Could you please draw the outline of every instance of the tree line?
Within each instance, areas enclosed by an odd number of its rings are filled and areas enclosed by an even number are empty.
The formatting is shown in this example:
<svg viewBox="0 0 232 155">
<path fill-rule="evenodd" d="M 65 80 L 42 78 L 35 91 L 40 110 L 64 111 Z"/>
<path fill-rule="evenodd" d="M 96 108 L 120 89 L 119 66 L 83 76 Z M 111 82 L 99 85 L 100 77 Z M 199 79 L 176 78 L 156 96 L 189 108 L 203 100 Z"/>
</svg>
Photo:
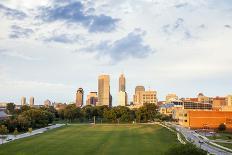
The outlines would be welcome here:
<svg viewBox="0 0 232 155">
<path fill-rule="evenodd" d="M 59 119 L 68 121 L 69 122 L 92 122 L 95 120 L 98 124 L 99 122 L 104 123 L 130 123 L 134 122 L 143 123 L 149 122 L 157 120 L 169 120 L 172 118 L 171 117 L 163 115 L 159 113 L 158 112 L 158 107 L 154 104 L 145 104 L 141 107 L 137 109 L 131 109 L 125 106 L 107 107 L 109 106 L 93 106 L 89 105 L 85 106 L 82 108 L 76 107 L 75 104 L 69 104 L 71 105 L 67 105 L 65 109 L 61 110 L 58 111 L 58 113 Z"/>
<path fill-rule="evenodd" d="M 88 105 L 81 108 L 76 106 L 75 104 L 71 104 L 67 105 L 64 109 L 56 110 L 53 106 L 36 108 L 30 107 L 26 105 L 22 106 L 20 109 L 16 109 L 14 103 L 8 103 L 7 106 L 6 111 L 10 116 L 9 118 L 3 121 L 0 121 L 0 125 L 6 126 L 9 132 L 14 132 L 16 128 L 18 132 L 23 132 L 28 131 L 29 128 L 33 128 L 33 129 L 45 127 L 54 122 L 54 120 L 57 122 L 61 121 L 64 122 L 90 123 L 95 121 L 97 123 L 133 123 L 131 122 L 144 123 L 149 122 L 157 120 L 168 120 L 172 119 L 168 116 L 162 115 L 157 111 L 158 107 L 153 104 L 147 104 L 137 109 L 131 109 L 127 107 L 123 106 L 112 107 L 104 106 L 92 106 Z"/>
</svg>

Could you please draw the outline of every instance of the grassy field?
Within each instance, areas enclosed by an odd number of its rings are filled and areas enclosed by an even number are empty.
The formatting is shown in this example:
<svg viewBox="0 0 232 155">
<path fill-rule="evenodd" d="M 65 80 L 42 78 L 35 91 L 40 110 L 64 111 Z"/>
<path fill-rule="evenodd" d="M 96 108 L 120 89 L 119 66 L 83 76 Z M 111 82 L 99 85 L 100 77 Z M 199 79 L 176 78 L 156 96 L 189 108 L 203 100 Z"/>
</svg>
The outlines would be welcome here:
<svg viewBox="0 0 232 155">
<path fill-rule="evenodd" d="M 226 147 L 230 149 L 232 149 L 232 144 L 228 143 L 216 143 L 219 145 Z"/>
<path fill-rule="evenodd" d="M 166 129 L 157 125 L 91 125 L 72 125 L 49 131 L 43 134 L 34 136 L 27 138 L 14 141 L 4 145 L 0 145 L 0 155 L 76 155 L 88 154 L 97 155 L 117 155 L 128 154 L 139 155 L 141 154 L 146 155 L 156 154 L 154 155 L 164 154 L 164 152 L 172 146 L 178 144 L 175 133 L 172 133 Z"/>
</svg>

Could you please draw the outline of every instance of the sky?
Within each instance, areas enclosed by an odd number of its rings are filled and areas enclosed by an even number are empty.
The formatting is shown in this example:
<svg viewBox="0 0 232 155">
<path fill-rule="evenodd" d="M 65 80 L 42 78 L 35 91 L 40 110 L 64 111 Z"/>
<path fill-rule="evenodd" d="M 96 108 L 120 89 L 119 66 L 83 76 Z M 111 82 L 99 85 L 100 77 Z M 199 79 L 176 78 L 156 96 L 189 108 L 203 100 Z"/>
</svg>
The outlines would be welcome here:
<svg viewBox="0 0 232 155">
<path fill-rule="evenodd" d="M 157 90 L 158 100 L 163 100 L 168 93 L 175 93 L 180 97 L 194 97 L 200 92 L 207 96 L 225 96 L 232 93 L 232 0 L 226 0 L 116 0 L 41 0 L 37 1 L 19 0 L 0 0 L 0 102 L 14 102 L 19 105 L 21 96 L 29 97 L 35 96 L 35 104 L 42 104 L 47 98 L 53 102 L 71 102 L 75 100 L 75 92 L 80 87 L 84 88 L 85 96 L 91 91 L 97 91 L 98 74 L 110 74 L 111 93 L 113 97 L 113 105 L 117 105 L 118 78 L 122 72 L 126 78 L 126 89 L 131 101 L 135 86 L 142 85 L 148 90 Z"/>
</svg>

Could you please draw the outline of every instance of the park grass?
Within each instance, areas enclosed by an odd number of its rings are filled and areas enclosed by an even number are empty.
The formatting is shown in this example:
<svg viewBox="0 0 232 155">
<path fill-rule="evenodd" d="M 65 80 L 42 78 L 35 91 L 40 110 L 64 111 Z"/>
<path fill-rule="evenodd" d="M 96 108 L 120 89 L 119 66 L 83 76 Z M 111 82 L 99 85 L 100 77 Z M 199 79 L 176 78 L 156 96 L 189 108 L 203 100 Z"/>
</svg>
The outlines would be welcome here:
<svg viewBox="0 0 232 155">
<path fill-rule="evenodd" d="M 227 148 L 232 149 L 232 144 L 230 143 L 218 143 L 217 141 L 217 144 L 223 146 Z"/>
<path fill-rule="evenodd" d="M 221 132 L 217 133 L 217 136 L 211 136 L 207 138 L 214 140 L 217 139 L 227 140 L 231 140 L 232 142 L 232 133 L 222 133 L 224 132 L 220 133 Z"/>
<path fill-rule="evenodd" d="M 76 125 L 71 125 L 52 130 L 42 134 L 14 141 L 6 144 L 0 145 L 0 155 L 82 155 L 86 154 L 101 155 L 141 155 L 139 154 L 148 155 L 159 155 L 163 154 L 170 148 L 175 145 L 179 145 L 175 134 L 164 128 L 160 126 L 156 125 L 141 124 L 135 125 Z"/>
</svg>

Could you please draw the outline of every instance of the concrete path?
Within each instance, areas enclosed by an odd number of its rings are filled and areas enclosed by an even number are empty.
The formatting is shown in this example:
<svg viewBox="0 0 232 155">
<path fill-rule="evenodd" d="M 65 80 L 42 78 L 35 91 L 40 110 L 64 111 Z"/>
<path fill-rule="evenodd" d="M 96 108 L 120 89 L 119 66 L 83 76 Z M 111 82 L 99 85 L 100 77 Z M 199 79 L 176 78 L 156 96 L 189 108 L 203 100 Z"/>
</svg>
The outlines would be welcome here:
<svg viewBox="0 0 232 155">
<path fill-rule="evenodd" d="M 229 148 L 228 151 L 223 150 L 225 149 L 221 149 L 222 147 L 217 145 L 213 146 L 212 146 L 213 144 L 212 143 L 210 140 L 205 137 L 198 134 L 194 131 L 183 127 L 175 124 L 170 124 L 172 123 L 168 124 L 171 125 L 176 128 L 177 131 L 181 132 L 188 141 L 193 143 L 198 147 L 206 151 L 211 154 L 220 155 L 231 155 L 232 153 L 232 152 L 229 151 Z M 211 143 L 212 144 L 211 146 L 209 143 Z"/>
<path fill-rule="evenodd" d="M 53 125 L 43 128 L 37 129 L 32 131 L 32 133 L 27 133 L 29 132 L 21 134 L 20 134 L 16 136 L 12 135 L 7 135 L 7 137 L 4 141 L 3 139 L 3 144 L 6 143 L 10 142 L 14 140 L 23 138 L 28 137 L 39 134 L 44 133 L 46 131 L 61 127 L 62 126 L 66 124 L 55 124 L 57 125 Z M 2 144 L 2 140 L 0 138 L 0 145 Z"/>
</svg>

